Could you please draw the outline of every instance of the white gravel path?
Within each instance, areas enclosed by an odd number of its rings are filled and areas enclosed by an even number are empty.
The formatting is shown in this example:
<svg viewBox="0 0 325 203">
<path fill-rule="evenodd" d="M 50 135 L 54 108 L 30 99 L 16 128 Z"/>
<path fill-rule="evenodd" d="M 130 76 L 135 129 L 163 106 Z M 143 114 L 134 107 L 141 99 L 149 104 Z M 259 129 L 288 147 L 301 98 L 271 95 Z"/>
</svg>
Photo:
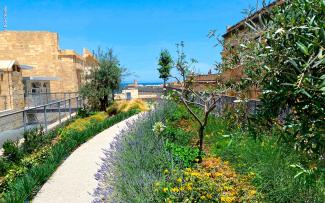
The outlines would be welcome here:
<svg viewBox="0 0 325 203">
<path fill-rule="evenodd" d="M 97 182 L 94 177 L 95 174 L 99 168 L 102 161 L 100 157 L 104 157 L 103 149 L 108 148 L 110 143 L 112 142 L 114 138 L 122 129 L 126 127 L 126 123 L 134 121 L 138 118 L 139 115 L 135 115 L 111 127 L 100 133 L 87 142 L 82 145 L 73 152 L 62 164 L 51 177 L 43 186 L 32 202 L 35 203 L 75 203 L 92 202 L 93 198 L 91 194 L 97 186 Z"/>
</svg>

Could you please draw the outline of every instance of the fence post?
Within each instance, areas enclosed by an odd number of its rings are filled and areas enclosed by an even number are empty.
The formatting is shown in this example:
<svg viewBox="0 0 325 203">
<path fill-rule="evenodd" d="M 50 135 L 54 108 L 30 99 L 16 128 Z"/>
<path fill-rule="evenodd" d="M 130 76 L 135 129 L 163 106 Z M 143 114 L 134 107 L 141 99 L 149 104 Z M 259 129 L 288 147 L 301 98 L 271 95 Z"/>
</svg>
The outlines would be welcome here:
<svg viewBox="0 0 325 203">
<path fill-rule="evenodd" d="M 79 105 L 78 100 L 78 95 L 76 98 L 76 108 L 77 106 L 76 112 L 78 112 Z"/>
<path fill-rule="evenodd" d="M 66 112 L 66 93 L 64 93 L 64 98 L 65 104 L 64 106 L 65 110 L 65 114 Z"/>
<path fill-rule="evenodd" d="M 47 119 L 46 108 L 46 104 L 44 107 L 44 118 L 45 128 L 46 133 L 47 131 Z"/>
<path fill-rule="evenodd" d="M 24 128 L 24 132 L 26 132 L 26 111 L 23 111 L 23 120 Z"/>
<path fill-rule="evenodd" d="M 70 116 L 69 116 L 71 120 L 71 99 L 69 98 L 68 102 L 69 100 L 69 112 Z"/>
<path fill-rule="evenodd" d="M 58 104 L 59 118 L 59 124 L 61 124 L 61 111 L 60 107 L 61 105 L 59 100 Z"/>
</svg>

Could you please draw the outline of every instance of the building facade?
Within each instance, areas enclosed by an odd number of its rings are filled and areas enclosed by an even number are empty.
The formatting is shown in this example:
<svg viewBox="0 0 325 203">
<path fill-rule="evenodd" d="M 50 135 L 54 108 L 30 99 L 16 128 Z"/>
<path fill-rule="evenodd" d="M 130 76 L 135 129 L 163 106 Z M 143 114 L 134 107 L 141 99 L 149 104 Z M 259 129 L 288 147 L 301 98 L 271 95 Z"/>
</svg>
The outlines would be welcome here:
<svg viewBox="0 0 325 203">
<path fill-rule="evenodd" d="M 75 92 L 79 91 L 81 85 L 85 74 L 93 67 L 98 66 L 98 62 L 97 61 L 88 50 L 84 49 L 83 55 L 78 54 L 72 50 L 61 50 L 59 47 L 59 38 L 58 33 L 41 31 L 0 31 L 0 60 L 17 60 L 22 64 L 30 65 L 34 69 L 23 71 L 22 76 L 28 80 L 35 80 L 35 84 L 30 84 L 36 88 L 37 88 L 38 78 L 49 80 L 50 81 L 49 88 L 51 92 Z M 47 88 L 39 89 L 37 91 L 41 92 Z"/>
<path fill-rule="evenodd" d="M 18 63 L 17 61 L 9 60 L 0 60 L 0 111 L 16 109 L 23 109 L 24 107 L 24 88 L 22 80 L 22 69 Z"/>
</svg>

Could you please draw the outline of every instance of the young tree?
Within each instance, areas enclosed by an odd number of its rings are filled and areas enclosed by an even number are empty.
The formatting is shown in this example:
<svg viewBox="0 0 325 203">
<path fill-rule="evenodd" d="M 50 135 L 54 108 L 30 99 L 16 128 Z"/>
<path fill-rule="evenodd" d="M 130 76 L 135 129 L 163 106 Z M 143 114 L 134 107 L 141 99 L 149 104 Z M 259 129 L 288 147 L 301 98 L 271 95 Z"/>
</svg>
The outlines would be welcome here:
<svg viewBox="0 0 325 203">
<path fill-rule="evenodd" d="M 113 54 L 113 50 L 109 49 L 105 51 L 98 47 L 97 53 L 93 54 L 97 59 L 99 63 L 99 67 L 92 69 L 91 73 L 87 79 L 88 82 L 82 87 L 80 91 L 81 95 L 87 99 L 89 104 L 93 109 L 104 110 L 109 106 L 110 100 L 114 100 L 114 92 L 119 88 L 123 74 L 125 71 L 125 69 L 121 67 L 118 58 Z"/>
<path fill-rule="evenodd" d="M 203 152 L 204 136 L 204 132 L 206 127 L 208 123 L 208 118 L 210 114 L 215 108 L 219 99 L 220 99 L 219 92 L 215 89 L 203 89 L 205 90 L 194 89 L 193 82 L 196 75 L 192 70 L 195 68 L 193 67 L 196 62 L 193 58 L 190 63 L 186 60 L 186 56 L 183 50 L 184 46 L 183 42 L 179 43 L 181 44 L 177 44 L 177 52 L 178 56 L 176 62 L 176 68 L 180 77 L 174 76 L 170 76 L 176 79 L 181 86 L 179 91 L 174 91 L 174 94 L 179 101 L 183 103 L 191 115 L 192 115 L 199 125 L 198 132 L 199 140 L 198 145 L 200 153 L 199 154 L 199 160 L 201 163 Z M 203 113 L 195 111 L 195 107 L 199 107 L 203 109 Z"/>
<path fill-rule="evenodd" d="M 164 88 L 166 88 L 166 82 L 170 76 L 170 70 L 172 69 L 173 61 L 171 56 L 167 49 L 165 49 L 161 51 L 158 64 L 159 66 L 158 70 L 160 75 L 159 74 L 159 78 L 162 78 L 164 82 Z"/>
</svg>

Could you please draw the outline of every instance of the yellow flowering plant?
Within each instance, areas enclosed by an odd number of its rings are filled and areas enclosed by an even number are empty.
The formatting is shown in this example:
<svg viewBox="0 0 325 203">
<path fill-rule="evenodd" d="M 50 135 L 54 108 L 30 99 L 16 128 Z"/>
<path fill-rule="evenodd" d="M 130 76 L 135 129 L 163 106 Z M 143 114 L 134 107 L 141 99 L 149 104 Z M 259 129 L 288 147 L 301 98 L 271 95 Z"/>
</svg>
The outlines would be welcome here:
<svg viewBox="0 0 325 203">
<path fill-rule="evenodd" d="M 164 202 L 224 202 L 228 203 L 235 202 L 251 202 L 257 200 L 257 193 L 255 188 L 250 183 L 252 176 L 251 174 L 247 175 L 239 175 L 231 168 L 228 162 L 224 162 L 219 158 L 209 157 L 203 159 L 203 162 L 194 168 L 178 169 L 174 170 L 169 173 L 164 173 L 164 181 L 155 183 L 155 190 L 160 199 L 164 200 Z"/>
</svg>

